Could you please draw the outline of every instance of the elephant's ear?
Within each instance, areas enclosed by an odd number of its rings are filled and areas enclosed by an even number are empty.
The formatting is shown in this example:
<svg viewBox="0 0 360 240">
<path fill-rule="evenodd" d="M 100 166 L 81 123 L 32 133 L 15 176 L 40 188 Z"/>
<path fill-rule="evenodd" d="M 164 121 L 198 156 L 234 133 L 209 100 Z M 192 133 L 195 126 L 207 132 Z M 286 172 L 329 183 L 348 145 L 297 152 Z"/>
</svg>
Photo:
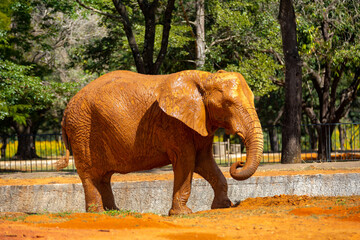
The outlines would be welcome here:
<svg viewBox="0 0 360 240">
<path fill-rule="evenodd" d="M 207 136 L 208 134 L 206 127 L 206 112 L 202 94 L 201 93 L 200 87 L 191 74 L 186 74 L 182 72 L 177 74 L 172 74 L 159 85 L 157 91 L 157 100 L 161 109 L 167 114 L 181 121 L 194 130 L 203 136 Z"/>
</svg>

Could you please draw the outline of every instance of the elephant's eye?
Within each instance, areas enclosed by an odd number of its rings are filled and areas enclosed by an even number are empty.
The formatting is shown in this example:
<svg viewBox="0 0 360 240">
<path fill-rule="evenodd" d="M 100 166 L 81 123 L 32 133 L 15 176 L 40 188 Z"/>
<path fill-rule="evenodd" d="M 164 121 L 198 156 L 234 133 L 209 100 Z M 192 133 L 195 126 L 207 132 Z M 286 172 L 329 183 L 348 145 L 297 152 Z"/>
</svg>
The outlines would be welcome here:
<svg viewBox="0 0 360 240">
<path fill-rule="evenodd" d="M 223 103 L 223 107 L 226 108 L 227 108 L 233 105 L 233 102 L 229 100 L 225 100 Z"/>
</svg>

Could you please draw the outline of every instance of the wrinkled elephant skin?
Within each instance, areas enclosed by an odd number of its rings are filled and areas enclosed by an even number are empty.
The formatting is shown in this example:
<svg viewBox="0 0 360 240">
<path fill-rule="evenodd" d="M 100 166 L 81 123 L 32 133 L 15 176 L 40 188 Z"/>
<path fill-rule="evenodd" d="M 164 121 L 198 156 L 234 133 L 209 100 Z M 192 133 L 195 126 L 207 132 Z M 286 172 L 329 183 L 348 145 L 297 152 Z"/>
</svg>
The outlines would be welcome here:
<svg viewBox="0 0 360 240">
<path fill-rule="evenodd" d="M 66 167 L 69 159 L 69 145 L 73 153 L 77 170 L 83 184 L 87 211 L 99 211 L 117 209 L 111 187 L 110 180 L 113 173 L 126 173 L 154 168 L 172 164 L 174 173 L 174 182 L 172 206 L 169 215 L 192 213 L 186 204 L 190 195 L 193 172 L 198 173 L 210 183 L 215 194 L 211 208 L 226 208 L 232 205 L 227 195 L 227 182 L 214 160 L 212 152 L 213 135 L 220 126 L 243 138 L 247 149 L 247 159 L 245 165 L 234 163 L 230 170 L 231 175 L 238 180 L 249 178 L 257 169 L 263 149 L 263 137 L 260 123 L 255 111 L 253 95 L 241 74 L 222 71 L 212 73 L 197 71 L 185 71 L 168 75 L 144 75 L 126 71 L 116 71 L 104 75 L 87 85 L 72 98 L 65 110 L 62 125 L 63 137 L 66 148 L 66 156 L 57 162 L 58 169 Z"/>
</svg>

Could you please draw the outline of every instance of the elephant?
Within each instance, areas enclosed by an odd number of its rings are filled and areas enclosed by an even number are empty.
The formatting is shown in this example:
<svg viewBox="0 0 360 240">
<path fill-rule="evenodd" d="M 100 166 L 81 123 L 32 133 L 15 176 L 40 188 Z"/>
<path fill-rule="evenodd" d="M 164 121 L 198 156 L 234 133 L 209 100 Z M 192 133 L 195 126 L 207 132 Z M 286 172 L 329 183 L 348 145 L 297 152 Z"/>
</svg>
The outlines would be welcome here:
<svg viewBox="0 0 360 240">
<path fill-rule="evenodd" d="M 197 173 L 209 182 L 214 192 L 214 197 L 211 208 L 227 208 L 233 206 L 227 194 L 228 188 L 226 179 L 214 159 L 212 145 L 215 132 L 218 128 L 224 128 L 228 133 L 237 134 L 243 139 L 247 154 L 245 163 L 238 161 L 230 166 L 230 175 L 237 180 L 244 180 L 252 176 L 257 169 L 263 152 L 263 133 L 254 105 L 254 96 L 243 76 L 239 73 L 220 70 L 215 73 L 196 70 L 188 70 L 166 75 L 147 75 L 121 70 L 106 74 L 91 82 L 77 93 L 69 102 L 64 112 L 62 123 L 62 134 L 67 154 L 57 162 L 58 170 L 67 167 L 71 148 L 78 174 L 82 182 L 85 195 L 86 211 L 99 211 L 117 209 L 110 183 L 113 173 L 124 174 L 137 171 L 153 169 L 171 164 L 174 176 L 172 203 L 169 215 L 188 214 L 192 211 L 186 204 L 190 195 L 193 172 Z"/>
</svg>

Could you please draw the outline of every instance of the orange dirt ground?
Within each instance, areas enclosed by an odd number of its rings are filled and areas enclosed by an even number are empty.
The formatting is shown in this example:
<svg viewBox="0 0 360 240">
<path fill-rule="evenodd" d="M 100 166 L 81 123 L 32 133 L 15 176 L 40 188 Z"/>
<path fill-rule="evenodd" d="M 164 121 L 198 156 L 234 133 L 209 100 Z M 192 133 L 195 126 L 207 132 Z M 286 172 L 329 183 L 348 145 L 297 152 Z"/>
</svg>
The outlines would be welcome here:
<svg viewBox="0 0 360 240">
<path fill-rule="evenodd" d="M 283 195 L 275 197 L 247 199 L 234 208 L 199 212 L 190 215 L 170 217 L 151 214 L 123 213 L 108 212 L 104 213 L 66 213 L 29 215 L 22 213 L 2 213 L 0 220 L 0 239 L 105 239 L 171 239 L 175 240 L 186 239 L 202 239 L 206 240 L 221 239 L 360 239 L 360 196 L 344 197 L 323 197 L 311 198 L 307 196 L 288 196 Z"/>
<path fill-rule="evenodd" d="M 360 239 L 360 196 L 342 197 L 324 197 L 290 196 L 282 195 L 268 198 L 250 198 L 243 201 L 237 206 L 233 208 L 198 212 L 193 214 L 181 216 L 161 216 L 153 214 L 142 214 L 129 212 L 81 213 L 36 214 L 16 213 L 0 213 L 0 239 L 75 239 L 79 240 L 86 239 L 170 239 L 174 240 L 187 239 L 202 239 L 206 240 L 221 239 Z M 75 176 L 23 179 L 0 179 L 0 185 L 43 184 L 80 182 L 79 178 Z M 360 172 L 360 169 L 326 170 L 313 169 L 305 171 L 257 171 L 256 176 L 266 175 L 323 174 L 351 172 Z M 173 179 L 172 173 L 156 174 L 136 174 L 115 175 L 112 181 L 139 181 Z"/>
</svg>

